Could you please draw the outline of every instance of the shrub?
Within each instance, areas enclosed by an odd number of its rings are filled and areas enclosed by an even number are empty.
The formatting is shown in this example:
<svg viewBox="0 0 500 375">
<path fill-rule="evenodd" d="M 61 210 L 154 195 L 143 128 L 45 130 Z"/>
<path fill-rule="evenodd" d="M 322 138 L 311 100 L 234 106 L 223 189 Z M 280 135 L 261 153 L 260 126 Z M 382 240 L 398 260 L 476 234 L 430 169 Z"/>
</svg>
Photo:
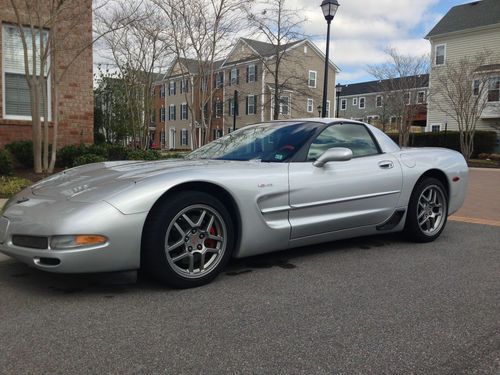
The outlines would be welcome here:
<svg viewBox="0 0 500 375">
<path fill-rule="evenodd" d="M 500 160 L 500 154 L 496 153 L 493 153 L 489 155 L 489 159 L 495 161 L 499 162 Z"/>
<path fill-rule="evenodd" d="M 33 145 L 32 141 L 16 141 L 6 145 L 5 147 L 23 167 L 29 169 L 33 168 L 34 164 L 33 157 Z"/>
<path fill-rule="evenodd" d="M 86 152 L 86 145 L 68 145 L 58 150 L 57 154 L 57 158 L 56 165 L 62 168 L 69 168 L 73 167 L 75 163 L 75 159 L 85 154 Z"/>
<path fill-rule="evenodd" d="M 442 131 L 440 132 L 412 133 L 410 136 L 409 146 L 414 147 L 442 147 L 452 149 L 460 152 L 460 133 L 457 131 L 449 131 L 446 134 Z M 496 133 L 492 131 L 476 131 L 474 139 L 474 148 L 473 157 L 475 157 L 481 153 L 489 153 L 493 152 L 496 146 Z M 398 141 L 398 134 L 388 134 L 397 144 Z"/>
<path fill-rule="evenodd" d="M 108 159 L 100 155 L 92 154 L 85 154 L 79 156 L 74 159 L 73 167 L 74 165 L 74 167 L 92 163 L 96 163 L 108 161 L 106 160 Z"/>
<path fill-rule="evenodd" d="M 128 156 L 129 150 L 123 146 L 119 145 L 108 145 L 107 148 L 108 156 L 109 160 L 116 161 L 123 160 L 127 160 Z"/>
<path fill-rule="evenodd" d="M 186 156 L 188 154 L 185 152 L 169 152 L 161 155 L 161 158 L 164 159 L 169 159 L 182 158 Z"/>
<path fill-rule="evenodd" d="M 32 184 L 32 181 L 23 178 L 13 177 L 6 177 L 2 176 L 0 179 L 0 197 L 7 198 L 11 197 Z"/>
<path fill-rule="evenodd" d="M 11 157 L 8 151 L 4 150 L 5 149 L 0 149 L 0 175 L 3 175 L 7 176 L 11 174 L 12 174 L 12 170 L 13 170 Z"/>
</svg>

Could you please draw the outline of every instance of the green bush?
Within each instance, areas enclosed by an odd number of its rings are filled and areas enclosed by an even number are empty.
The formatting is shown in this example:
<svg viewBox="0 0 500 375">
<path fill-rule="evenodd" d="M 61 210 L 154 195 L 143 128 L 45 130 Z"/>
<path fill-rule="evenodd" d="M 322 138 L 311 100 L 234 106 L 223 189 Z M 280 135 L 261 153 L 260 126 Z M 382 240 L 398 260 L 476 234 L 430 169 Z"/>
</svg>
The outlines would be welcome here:
<svg viewBox="0 0 500 375">
<path fill-rule="evenodd" d="M 130 150 L 123 146 L 119 145 L 108 145 L 107 148 L 108 156 L 109 160 L 116 161 L 123 160 L 127 160 Z"/>
<path fill-rule="evenodd" d="M 13 177 L 8 177 L 0 176 L 0 198 L 10 198 L 11 196 L 16 194 L 28 186 L 32 185 L 32 181 L 23 178 Z"/>
<path fill-rule="evenodd" d="M 11 156 L 8 151 L 4 150 L 5 149 L 0 149 L 0 175 L 7 176 L 12 174 L 13 167 L 12 164 Z"/>
<path fill-rule="evenodd" d="M 92 154 L 85 154 L 75 158 L 73 166 L 75 166 L 74 167 L 92 163 L 96 163 L 108 161 L 106 160 L 108 159 L 100 155 Z"/>
<path fill-rule="evenodd" d="M 448 131 L 445 137 L 445 131 L 439 132 L 413 133 L 410 136 L 409 147 L 442 147 L 452 149 L 460 152 L 460 133 L 456 131 Z M 481 153 L 492 153 L 496 146 L 496 133 L 492 131 L 476 131 L 474 139 L 474 151 L 472 156 L 475 157 Z M 397 144 L 398 141 L 398 134 L 388 134 Z"/>
<path fill-rule="evenodd" d="M 57 155 L 56 166 L 63 168 L 69 168 L 74 167 L 75 159 L 85 154 L 86 152 L 86 145 L 68 145 L 58 150 Z"/>
<path fill-rule="evenodd" d="M 16 141 L 6 145 L 5 147 L 23 167 L 29 169 L 33 168 L 34 163 L 33 156 L 33 145 L 32 141 Z"/>
<path fill-rule="evenodd" d="M 161 158 L 161 154 L 158 151 L 154 150 L 144 150 L 134 149 L 136 150 L 132 150 L 128 151 L 127 156 L 127 160 L 158 160 Z"/>
</svg>

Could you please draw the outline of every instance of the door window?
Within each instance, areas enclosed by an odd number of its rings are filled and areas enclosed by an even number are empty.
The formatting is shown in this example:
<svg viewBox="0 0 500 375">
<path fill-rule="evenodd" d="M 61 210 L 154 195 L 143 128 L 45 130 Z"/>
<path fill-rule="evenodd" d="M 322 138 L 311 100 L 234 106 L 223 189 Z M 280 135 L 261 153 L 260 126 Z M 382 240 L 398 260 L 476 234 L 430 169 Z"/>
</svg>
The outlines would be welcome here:
<svg viewBox="0 0 500 375">
<path fill-rule="evenodd" d="M 377 146 L 365 126 L 356 124 L 339 124 L 337 125 L 333 125 L 325 129 L 312 143 L 309 150 L 307 160 L 310 161 L 314 161 L 328 149 L 336 147 L 343 147 L 351 149 L 354 157 L 358 157 L 374 155 L 379 153 Z"/>
</svg>

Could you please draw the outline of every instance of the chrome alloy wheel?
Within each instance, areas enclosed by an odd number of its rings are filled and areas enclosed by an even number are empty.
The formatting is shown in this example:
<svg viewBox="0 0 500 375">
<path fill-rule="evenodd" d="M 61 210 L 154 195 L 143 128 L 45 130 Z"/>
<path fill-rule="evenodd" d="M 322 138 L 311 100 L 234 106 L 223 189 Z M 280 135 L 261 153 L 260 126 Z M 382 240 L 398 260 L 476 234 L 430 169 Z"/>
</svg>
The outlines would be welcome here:
<svg viewBox="0 0 500 375">
<path fill-rule="evenodd" d="M 187 278 L 199 278 L 204 276 L 211 272 L 219 263 L 223 257 L 227 245 L 226 240 L 227 234 L 226 225 L 220 214 L 214 209 L 206 205 L 198 204 L 187 207 L 179 212 L 170 223 L 166 233 L 165 244 L 165 250 L 168 263 L 177 274 Z"/>
<path fill-rule="evenodd" d="M 417 221 L 422 233 L 428 236 L 432 236 L 440 231 L 445 221 L 445 216 L 447 212 L 446 207 L 446 198 L 444 193 L 440 187 L 436 185 L 428 185 L 422 192 L 418 200 L 417 215 Z"/>
</svg>

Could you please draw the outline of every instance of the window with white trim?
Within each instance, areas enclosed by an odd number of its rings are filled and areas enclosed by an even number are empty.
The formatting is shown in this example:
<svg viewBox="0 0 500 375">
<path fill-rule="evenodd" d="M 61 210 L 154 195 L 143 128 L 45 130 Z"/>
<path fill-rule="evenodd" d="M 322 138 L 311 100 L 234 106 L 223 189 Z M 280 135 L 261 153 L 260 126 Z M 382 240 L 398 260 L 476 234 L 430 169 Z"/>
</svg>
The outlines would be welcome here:
<svg viewBox="0 0 500 375">
<path fill-rule="evenodd" d="M 307 112 L 312 113 L 314 110 L 314 100 L 312 98 L 308 98 L 307 101 Z"/>
<path fill-rule="evenodd" d="M 247 81 L 250 82 L 255 82 L 256 80 L 256 68 L 255 64 L 252 64 L 248 66 L 247 75 Z"/>
<path fill-rule="evenodd" d="M 188 130 L 186 129 L 181 129 L 181 146 L 188 146 L 189 142 L 188 141 Z"/>
<path fill-rule="evenodd" d="M 232 68 L 230 74 L 230 84 L 233 85 L 237 85 L 239 82 L 238 77 L 239 73 L 237 68 Z"/>
<path fill-rule="evenodd" d="M 165 108 L 163 107 L 161 108 L 160 109 L 160 122 L 165 122 Z"/>
<path fill-rule="evenodd" d="M 444 44 L 439 44 L 441 45 L 436 45 L 435 50 L 435 64 L 436 66 L 443 65 L 445 64 L 446 56 L 446 45 Z"/>
<path fill-rule="evenodd" d="M 366 105 L 366 101 L 365 97 L 361 97 L 360 99 L 359 97 L 359 109 L 365 109 Z"/>
<path fill-rule="evenodd" d="M 425 97 L 425 91 L 419 91 L 417 94 L 417 104 L 421 104 L 425 103 L 426 98 Z"/>
<path fill-rule="evenodd" d="M 161 85 L 160 86 L 160 90 L 159 92 L 160 98 L 165 98 L 165 85 L 163 84 Z"/>
<path fill-rule="evenodd" d="M 169 120 L 171 121 L 175 121 L 176 119 L 176 106 L 173 104 L 172 103 L 169 107 Z"/>
<path fill-rule="evenodd" d="M 403 102 L 405 105 L 409 105 L 410 103 L 411 97 L 410 93 L 404 93 L 403 98 Z"/>
<path fill-rule="evenodd" d="M 432 125 L 431 127 L 431 131 L 434 133 L 439 133 L 440 131 L 440 124 L 436 124 L 438 125 Z"/>
<path fill-rule="evenodd" d="M 246 114 L 249 115 L 255 115 L 256 113 L 256 96 L 254 95 L 248 95 L 246 101 L 247 99 L 247 105 Z"/>
<path fill-rule="evenodd" d="M 188 118 L 188 105 L 186 103 L 182 103 L 181 106 L 181 120 L 187 120 Z"/>
<path fill-rule="evenodd" d="M 488 102 L 499 102 L 500 100 L 500 76 L 494 76 L 489 79 L 488 98 Z"/>
<path fill-rule="evenodd" d="M 2 28 L 2 62 L 3 70 L 2 74 L 3 90 L 3 117 L 6 118 L 24 120 L 31 120 L 31 105 L 30 90 L 25 75 L 24 52 L 20 30 L 17 26 L 4 24 Z M 46 95 L 40 95 L 40 115 L 42 118 L 46 109 L 50 120 L 51 116 L 51 82 L 50 77 L 47 80 L 47 91 Z M 32 34 L 29 28 L 24 28 L 28 51 L 28 61 L 30 73 L 33 73 L 33 61 Z M 40 31 L 36 31 L 35 50 L 36 54 L 35 73 L 38 77 L 42 74 L 40 71 Z M 48 31 L 43 29 L 41 37 L 45 40 L 44 44 L 46 47 L 48 36 Z M 43 76 L 48 77 L 48 61 Z M 42 97 L 45 96 L 46 100 Z"/>
<path fill-rule="evenodd" d="M 315 71 L 309 70 L 308 79 L 308 86 L 311 88 L 316 88 L 317 86 L 317 72 Z"/>
<path fill-rule="evenodd" d="M 376 107 L 380 108 L 381 106 L 382 108 L 382 96 L 380 95 L 379 94 L 376 98 Z"/>
<path fill-rule="evenodd" d="M 287 96 L 281 96 L 279 106 L 280 104 L 280 114 L 283 115 L 289 115 L 289 97 Z"/>
<path fill-rule="evenodd" d="M 221 118 L 223 115 L 223 101 L 218 98 L 216 98 L 215 103 L 215 117 L 217 118 Z"/>
<path fill-rule="evenodd" d="M 353 98 L 352 103 L 353 106 L 357 106 L 358 104 L 358 98 Z"/>
<path fill-rule="evenodd" d="M 347 108 L 347 99 L 341 99 L 340 110 L 346 110 Z"/>
<path fill-rule="evenodd" d="M 176 82 L 174 81 L 170 81 L 169 84 L 169 96 L 177 95 L 176 94 Z"/>
</svg>

